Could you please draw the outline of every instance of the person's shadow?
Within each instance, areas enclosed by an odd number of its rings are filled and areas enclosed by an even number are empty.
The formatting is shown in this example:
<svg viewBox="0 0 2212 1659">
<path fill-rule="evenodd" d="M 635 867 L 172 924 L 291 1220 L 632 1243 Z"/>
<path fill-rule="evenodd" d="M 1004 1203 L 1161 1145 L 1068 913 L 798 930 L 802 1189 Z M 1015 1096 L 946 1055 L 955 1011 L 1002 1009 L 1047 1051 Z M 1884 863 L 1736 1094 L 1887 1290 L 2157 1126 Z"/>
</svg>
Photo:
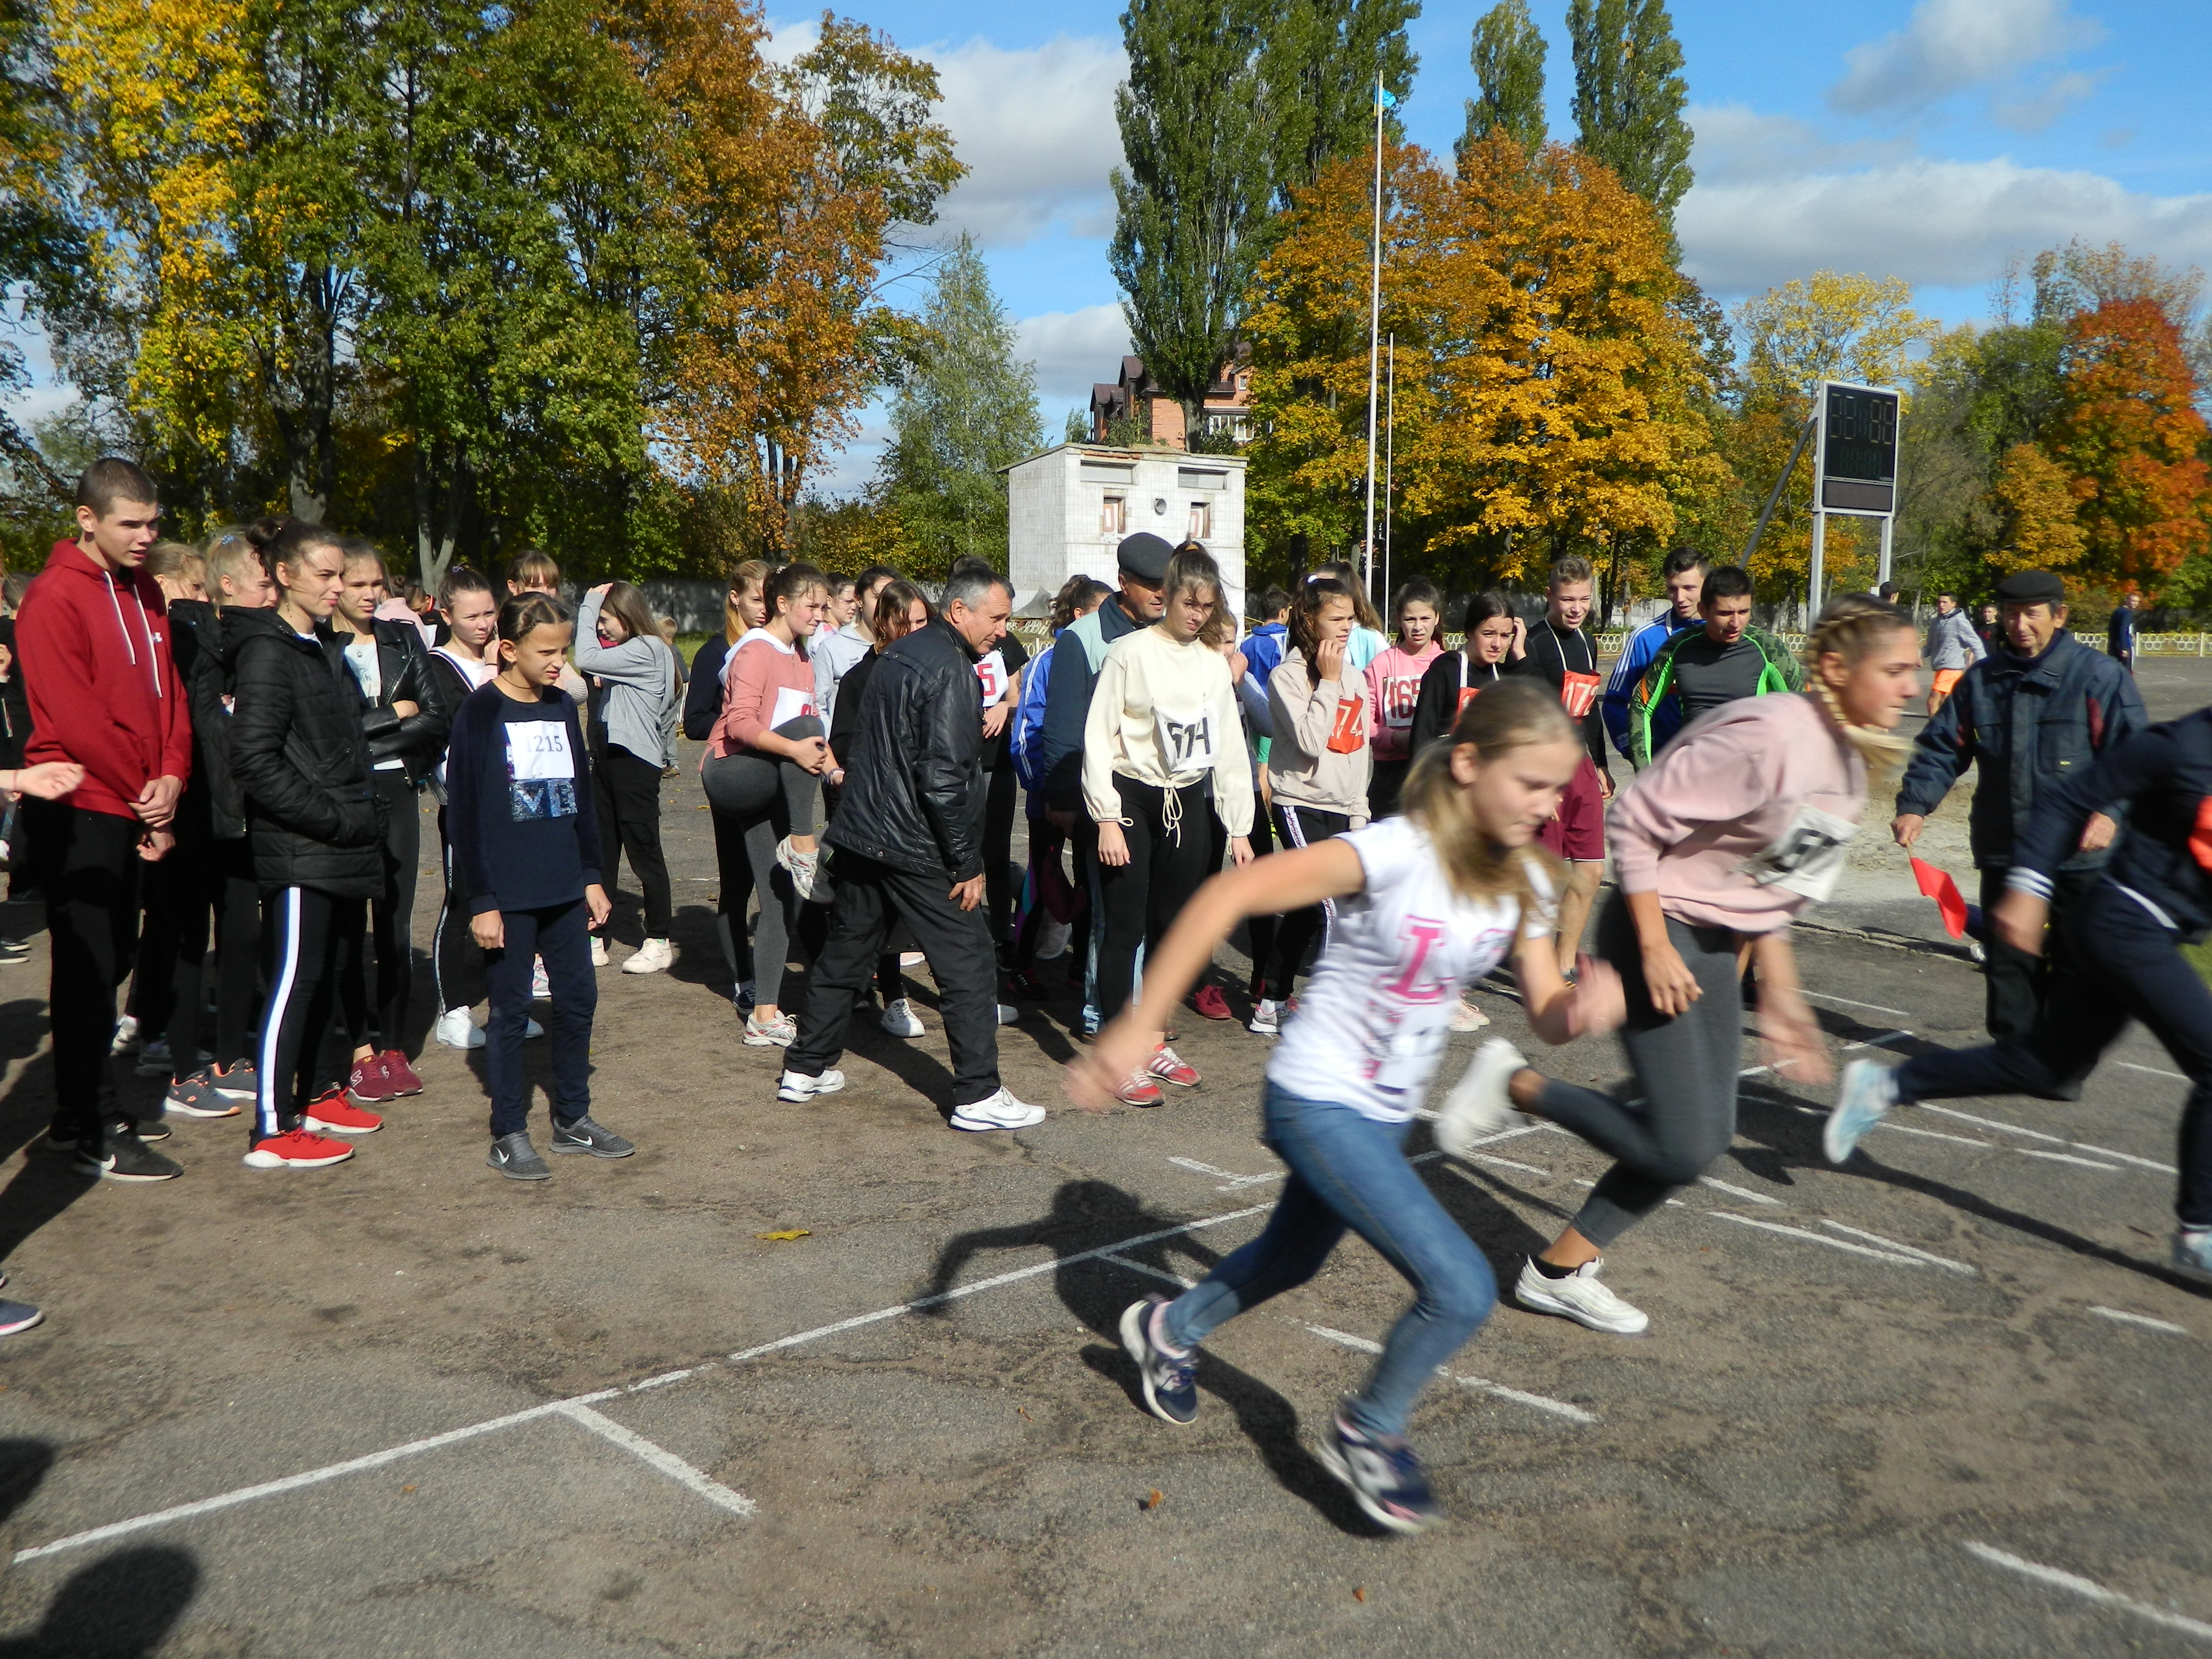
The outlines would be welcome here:
<svg viewBox="0 0 2212 1659">
<path fill-rule="evenodd" d="M 987 1251 L 1042 1245 L 1063 1258 L 1053 1278 L 1062 1304 L 1101 1340 L 1082 1350 L 1081 1358 L 1097 1375 L 1120 1386 L 1136 1411 L 1145 1410 L 1135 1365 L 1120 1346 L 1119 1322 L 1122 1311 L 1146 1287 L 1170 1291 L 1173 1286 L 1085 1252 L 1182 1225 L 1182 1218 L 1151 1211 L 1135 1196 L 1103 1180 L 1063 1182 L 1048 1213 L 1035 1221 L 963 1233 L 948 1241 L 915 1302 L 926 1317 L 948 1318 L 957 1305 L 957 1280 L 971 1259 Z M 1345 1490 L 1324 1470 L 1299 1437 L 1297 1413 L 1267 1384 L 1208 1352 L 1198 1369 L 1198 1385 L 1228 1407 L 1282 1489 L 1308 1504 L 1341 1532 L 1363 1538 L 1379 1534 Z M 1182 1232 L 1114 1250 L 1114 1255 L 1164 1273 L 1204 1274 L 1221 1259 L 1196 1233 Z"/>
<path fill-rule="evenodd" d="M 173 1546 L 141 1545 L 114 1551 L 72 1573 L 56 1593 L 35 1630 L 19 1636 L 0 1637 L 0 1659 L 145 1659 L 159 1651 L 198 1592 L 201 1573 L 191 1554 Z M 53 1449 L 42 1440 L 0 1439 L 0 1540 L 8 1553 L 0 1556 L 0 1571 L 12 1556 L 14 1539 L 4 1523 L 37 1489 L 54 1461 Z"/>
</svg>

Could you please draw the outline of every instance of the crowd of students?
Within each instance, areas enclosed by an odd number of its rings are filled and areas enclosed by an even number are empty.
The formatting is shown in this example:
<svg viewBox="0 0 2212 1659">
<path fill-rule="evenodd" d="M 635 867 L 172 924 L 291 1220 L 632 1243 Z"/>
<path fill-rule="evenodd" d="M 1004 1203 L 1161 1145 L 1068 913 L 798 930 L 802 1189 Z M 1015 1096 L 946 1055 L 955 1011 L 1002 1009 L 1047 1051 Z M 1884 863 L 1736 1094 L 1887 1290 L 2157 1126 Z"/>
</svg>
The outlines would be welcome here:
<svg viewBox="0 0 2212 1659">
<path fill-rule="evenodd" d="M 1532 1030 L 1549 1042 L 1619 1028 L 1638 1103 L 1549 1079 L 1492 1038 L 1430 1117 L 1452 1153 L 1539 1115 L 1615 1159 L 1556 1240 L 1521 1263 L 1515 1301 L 1618 1335 L 1650 1322 L 1601 1278 L 1604 1254 L 1733 1139 L 1747 962 L 1771 1066 L 1793 1081 L 1825 1081 L 1830 1063 L 1790 951 L 1790 921 L 1832 890 L 1872 787 L 1900 772 L 1893 836 L 1907 847 L 1955 779 L 1981 769 L 1971 823 L 1991 918 L 1988 1051 L 1849 1069 L 1826 1142 L 1839 1159 L 1887 1113 L 1918 1100 L 2002 1089 L 2069 1098 L 2129 1016 L 2143 1018 L 2190 1074 L 2175 1264 L 2212 1277 L 2212 1000 L 2178 949 L 2212 921 L 2203 805 L 2212 782 L 2206 715 L 2149 730 L 2127 667 L 2071 640 L 2059 580 L 2028 571 L 2001 583 L 1993 641 L 1941 608 L 1929 655 L 1964 657 L 1916 744 L 1894 734 L 1923 665 L 1913 622 L 1882 598 L 1842 594 L 1817 617 L 1802 655 L 1754 624 L 1752 578 L 1684 549 L 1665 560 L 1668 607 L 1601 674 L 1589 563 L 1555 562 L 1540 617 L 1485 592 L 1455 618 L 1425 580 L 1407 583 L 1379 617 L 1352 569 L 1332 563 L 1263 594 L 1242 638 L 1224 574 L 1203 546 L 1139 533 L 1119 544 L 1116 583 L 1070 580 L 1035 660 L 1010 629 L 1012 590 L 986 562 L 958 560 L 935 599 L 886 566 L 844 580 L 804 563 L 741 565 L 690 672 L 635 587 L 597 586 L 570 612 L 550 560 L 516 559 L 501 596 L 475 570 L 449 571 L 430 619 L 398 599 L 373 546 L 299 519 L 270 520 L 192 548 L 160 542 L 154 483 L 131 462 L 102 459 L 80 480 L 76 521 L 0 635 L 0 781 L 16 872 L 44 898 L 52 953 L 55 1111 L 47 1147 L 106 1180 L 174 1179 L 163 1117 L 246 1118 L 248 1168 L 321 1169 L 350 1159 L 388 1101 L 423 1090 L 407 1049 L 422 797 L 434 798 L 444 891 L 431 941 L 436 1041 L 485 1050 L 490 1169 L 520 1182 L 551 1176 L 531 1130 L 522 1045 L 550 1037 L 550 1153 L 619 1159 L 635 1148 L 592 1115 L 589 1050 L 619 860 L 642 892 L 641 943 L 621 968 L 649 975 L 676 960 L 660 799 L 682 732 L 696 742 L 720 876 L 717 926 L 743 1047 L 781 1050 L 775 1098 L 794 1107 L 834 1094 L 854 1014 L 903 1039 L 924 1034 L 904 968 L 927 962 L 951 1055 L 951 1127 L 1007 1132 L 1044 1120 L 1000 1077 L 997 1035 L 1061 974 L 1083 996 L 1069 1091 L 1085 1106 L 1154 1106 L 1202 1079 L 1168 1041 L 1179 1009 L 1233 1018 L 1215 951 L 1244 929 L 1251 1032 L 1269 1039 L 1262 1116 L 1291 1176 L 1267 1227 L 1184 1296 L 1133 1304 L 1121 1330 L 1156 1416 L 1193 1420 L 1198 1343 L 1225 1320 L 1313 1276 L 1346 1231 L 1359 1231 L 1416 1290 L 1366 1386 L 1330 1418 L 1321 1459 L 1380 1524 L 1413 1531 L 1436 1516 L 1405 1423 L 1425 1381 L 1481 1325 L 1497 1297 L 1490 1265 L 1426 1190 L 1402 1152 L 1452 1033 L 1487 1024 L 1469 988 L 1509 962 Z M 142 1069 L 168 1078 L 159 1114 L 121 1105 L 110 1074 L 126 975 Z M 1617 885 L 1582 951 L 1609 838 Z M 0 1303 L 0 1335 L 39 1315 Z M 1026 793 L 1027 870 L 1011 855 Z"/>
</svg>

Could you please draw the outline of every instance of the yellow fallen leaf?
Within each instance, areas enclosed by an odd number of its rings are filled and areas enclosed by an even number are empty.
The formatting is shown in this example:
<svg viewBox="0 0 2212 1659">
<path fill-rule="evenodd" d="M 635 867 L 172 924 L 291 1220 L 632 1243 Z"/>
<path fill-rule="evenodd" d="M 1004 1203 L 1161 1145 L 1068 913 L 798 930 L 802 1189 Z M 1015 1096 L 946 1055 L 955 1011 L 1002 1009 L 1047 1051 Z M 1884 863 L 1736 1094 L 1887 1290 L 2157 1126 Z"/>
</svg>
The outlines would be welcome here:
<svg viewBox="0 0 2212 1659">
<path fill-rule="evenodd" d="M 415 1485 L 410 1484 L 403 1486 L 402 1490 L 403 1494 L 413 1494 L 417 1489 Z"/>
<path fill-rule="evenodd" d="M 1024 1407 L 1017 1407 L 1018 1413 L 1024 1420 L 1030 1420 L 1030 1415 Z"/>
<path fill-rule="evenodd" d="M 1363 1604 L 1367 1598 L 1365 1590 L 1364 1587 L 1356 1587 L 1353 1593 L 1356 1600 Z"/>
<path fill-rule="evenodd" d="M 810 1231 L 805 1229 L 791 1229 L 756 1234 L 757 1239 L 770 1242 L 785 1242 L 796 1240 L 811 1236 Z"/>
<path fill-rule="evenodd" d="M 1153 1489 L 1149 1493 L 1144 1507 L 1148 1510 L 1156 1510 L 1164 1503 L 1164 1494 L 1158 1489 Z"/>
</svg>

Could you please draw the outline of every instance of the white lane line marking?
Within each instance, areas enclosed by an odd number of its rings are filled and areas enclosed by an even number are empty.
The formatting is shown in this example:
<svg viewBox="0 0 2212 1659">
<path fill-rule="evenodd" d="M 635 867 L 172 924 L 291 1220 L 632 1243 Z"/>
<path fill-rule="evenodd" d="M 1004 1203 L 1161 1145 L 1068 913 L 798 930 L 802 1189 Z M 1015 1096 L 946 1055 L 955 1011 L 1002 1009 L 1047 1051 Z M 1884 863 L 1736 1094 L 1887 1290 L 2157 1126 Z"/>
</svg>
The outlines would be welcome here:
<svg viewBox="0 0 2212 1659">
<path fill-rule="evenodd" d="M 1814 1243 L 1838 1250 L 1915 1267 L 1934 1265 L 1912 1256 L 1852 1243 L 1808 1231 L 1753 1218 L 1723 1211 L 1705 1212 L 1710 1217 Z"/>
<path fill-rule="evenodd" d="M 1469 1160 L 1500 1166 L 1547 1179 L 1553 1178 L 1553 1171 L 1510 1159 L 1471 1151 L 1467 1156 Z"/>
<path fill-rule="evenodd" d="M 1893 1030 L 1843 1045 L 1838 1052 L 1849 1053 L 1860 1048 L 1884 1046 L 1894 1039 L 1911 1036 L 1913 1033 L 1905 1030 Z M 1739 1079 L 1747 1079 L 1768 1073 L 1773 1069 L 1771 1066 L 1762 1065 L 1741 1070 Z"/>
<path fill-rule="evenodd" d="M 2000 1132 L 2066 1146 L 2170 1175 L 2179 1175 L 2178 1168 L 2162 1162 L 2122 1152 L 2093 1144 L 2070 1141 L 2063 1137 L 1981 1116 L 1930 1103 L 1916 1103 L 1917 1109 L 1936 1113 Z"/>
<path fill-rule="evenodd" d="M 1916 1128 L 1884 1119 L 1875 1123 L 1872 1127 L 1921 1138 L 1931 1139 L 1985 1149 L 2017 1150 L 1997 1147 L 1996 1144 L 1978 1139 Z"/>
<path fill-rule="evenodd" d="M 2119 1066 L 2177 1081 L 2186 1082 L 2190 1080 L 2185 1075 L 2158 1067 L 2121 1060 L 2114 1060 L 2113 1064 Z"/>
<path fill-rule="evenodd" d="M 1825 1218 L 1820 1224 L 1882 1247 L 1923 1260 L 1933 1265 L 1968 1276 L 1978 1276 L 1977 1269 L 1970 1264 L 1943 1256 Z"/>
<path fill-rule="evenodd" d="M 562 1407 L 560 1414 L 632 1455 L 711 1504 L 741 1516 L 757 1514 L 757 1504 L 644 1437 L 585 1405 L 569 1402 Z"/>
<path fill-rule="evenodd" d="M 2166 1333 L 2185 1335 L 2193 1334 L 2187 1328 L 2179 1324 L 2100 1304 L 2089 1304 L 2087 1311 L 2111 1320 Z"/>
<path fill-rule="evenodd" d="M 2160 1626 L 2206 1639 L 2212 1639 L 2212 1624 L 2185 1617 L 2108 1589 L 2087 1578 L 2028 1560 L 1985 1543 L 1966 1541 L 1961 1547 L 1984 1562 L 2057 1589 L 2064 1589 L 2094 1602 L 2123 1611 Z"/>
<path fill-rule="evenodd" d="M 1468 1376 L 1455 1376 L 1443 1367 L 1437 1367 L 1437 1374 L 1455 1380 L 1466 1387 L 1489 1393 L 1577 1423 L 1589 1425 L 1599 1422 L 1598 1417 L 1571 1403 L 1501 1385 L 1487 1379 Z M 1330 1328 L 1307 1324 L 1302 1328 L 1327 1340 L 1362 1352 L 1379 1355 L 1382 1351 L 1382 1344 Z"/>
<path fill-rule="evenodd" d="M 1809 990 L 1802 990 L 1801 994 L 1809 999 L 1838 1003 L 1846 1006 L 1856 1007 L 1888 1013 L 1900 1017 L 1913 1017 L 1911 1012 Z"/>
<path fill-rule="evenodd" d="M 1182 1290 L 1193 1288 L 1197 1282 L 1173 1273 L 1143 1263 L 1110 1251 L 1098 1259 L 1175 1285 Z"/>
<path fill-rule="evenodd" d="M 15 1553 L 13 1560 L 20 1563 L 210 1513 L 367 1470 L 509 1427 L 564 1412 L 570 1405 L 587 1405 L 615 1396 L 620 1390 L 607 1389 L 514 1413 L 337 1463 L 89 1529 Z"/>
<path fill-rule="evenodd" d="M 1261 1213 L 1273 1206 L 1264 1203 L 1121 1241 L 1066 1256 L 1060 1256 L 909 1302 L 848 1318 L 739 1352 L 728 1357 L 732 1365 L 926 1308 L 939 1305 L 1112 1254 Z"/>
<path fill-rule="evenodd" d="M 2121 1172 L 2121 1166 L 2112 1163 L 2094 1161 L 2069 1153 L 2051 1152 L 2035 1148 L 2014 1147 L 2008 1149 L 2019 1155 L 2062 1163 L 2111 1172 Z"/>
<path fill-rule="evenodd" d="M 632 1394 L 641 1393 L 682 1381 L 692 1376 L 698 1368 L 687 1367 L 683 1369 L 659 1375 L 627 1386 L 623 1392 Z"/>
<path fill-rule="evenodd" d="M 1282 1170 L 1260 1175 L 1243 1175 L 1214 1167 L 1194 1159 L 1170 1155 L 1166 1161 L 1180 1167 L 1226 1182 L 1215 1190 L 1225 1193 L 1248 1187 L 1285 1179 L 1289 1171 Z"/>
<path fill-rule="evenodd" d="M 1767 1206 L 1780 1206 L 1783 1201 L 1767 1194 L 1738 1186 L 1710 1176 L 1699 1176 L 1700 1182 L 1738 1198 Z"/>
</svg>

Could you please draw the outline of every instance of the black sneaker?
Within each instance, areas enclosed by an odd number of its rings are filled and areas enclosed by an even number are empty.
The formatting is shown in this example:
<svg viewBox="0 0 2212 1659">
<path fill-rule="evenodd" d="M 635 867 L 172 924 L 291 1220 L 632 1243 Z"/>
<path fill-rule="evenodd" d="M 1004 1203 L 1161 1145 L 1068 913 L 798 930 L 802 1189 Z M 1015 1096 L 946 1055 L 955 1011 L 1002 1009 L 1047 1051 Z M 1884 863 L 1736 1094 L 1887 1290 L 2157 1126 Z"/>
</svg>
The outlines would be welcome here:
<svg viewBox="0 0 2212 1659">
<path fill-rule="evenodd" d="M 1119 1327 L 1123 1346 L 1138 1364 L 1146 1406 L 1153 1414 L 1173 1425 L 1187 1425 L 1194 1420 L 1199 1406 L 1194 1379 L 1198 1358 L 1194 1349 L 1180 1355 L 1171 1354 L 1153 1335 L 1158 1310 L 1165 1306 L 1167 1298 L 1153 1294 L 1126 1309 Z"/>
<path fill-rule="evenodd" d="M 120 1182 L 149 1182 L 175 1178 L 184 1172 L 181 1165 L 148 1147 L 141 1135 L 128 1127 L 116 1127 L 76 1144 L 75 1167 L 105 1180 Z"/>
<path fill-rule="evenodd" d="M 494 1138 L 486 1161 L 488 1165 L 509 1179 L 522 1181 L 540 1181 L 551 1179 L 551 1170 L 534 1148 L 526 1131 Z"/>
<path fill-rule="evenodd" d="M 579 1154 L 609 1159 L 625 1158 L 635 1152 L 635 1146 L 586 1115 L 563 1122 L 556 1120 L 549 1150 L 556 1153 Z"/>
<path fill-rule="evenodd" d="M 158 1118 L 136 1120 L 131 1127 L 141 1140 L 149 1143 L 161 1141 L 171 1138 L 173 1131 Z"/>
<path fill-rule="evenodd" d="M 1324 1468 L 1349 1489 L 1361 1510 L 1378 1524 L 1395 1532 L 1411 1534 L 1424 1530 L 1440 1518 L 1431 1490 L 1419 1461 L 1404 1438 L 1367 1435 L 1346 1424 L 1340 1409 L 1316 1443 L 1316 1449 Z"/>
<path fill-rule="evenodd" d="M 0 938 L 0 966 L 18 964 L 28 960 L 32 947 L 27 940 Z"/>
</svg>

